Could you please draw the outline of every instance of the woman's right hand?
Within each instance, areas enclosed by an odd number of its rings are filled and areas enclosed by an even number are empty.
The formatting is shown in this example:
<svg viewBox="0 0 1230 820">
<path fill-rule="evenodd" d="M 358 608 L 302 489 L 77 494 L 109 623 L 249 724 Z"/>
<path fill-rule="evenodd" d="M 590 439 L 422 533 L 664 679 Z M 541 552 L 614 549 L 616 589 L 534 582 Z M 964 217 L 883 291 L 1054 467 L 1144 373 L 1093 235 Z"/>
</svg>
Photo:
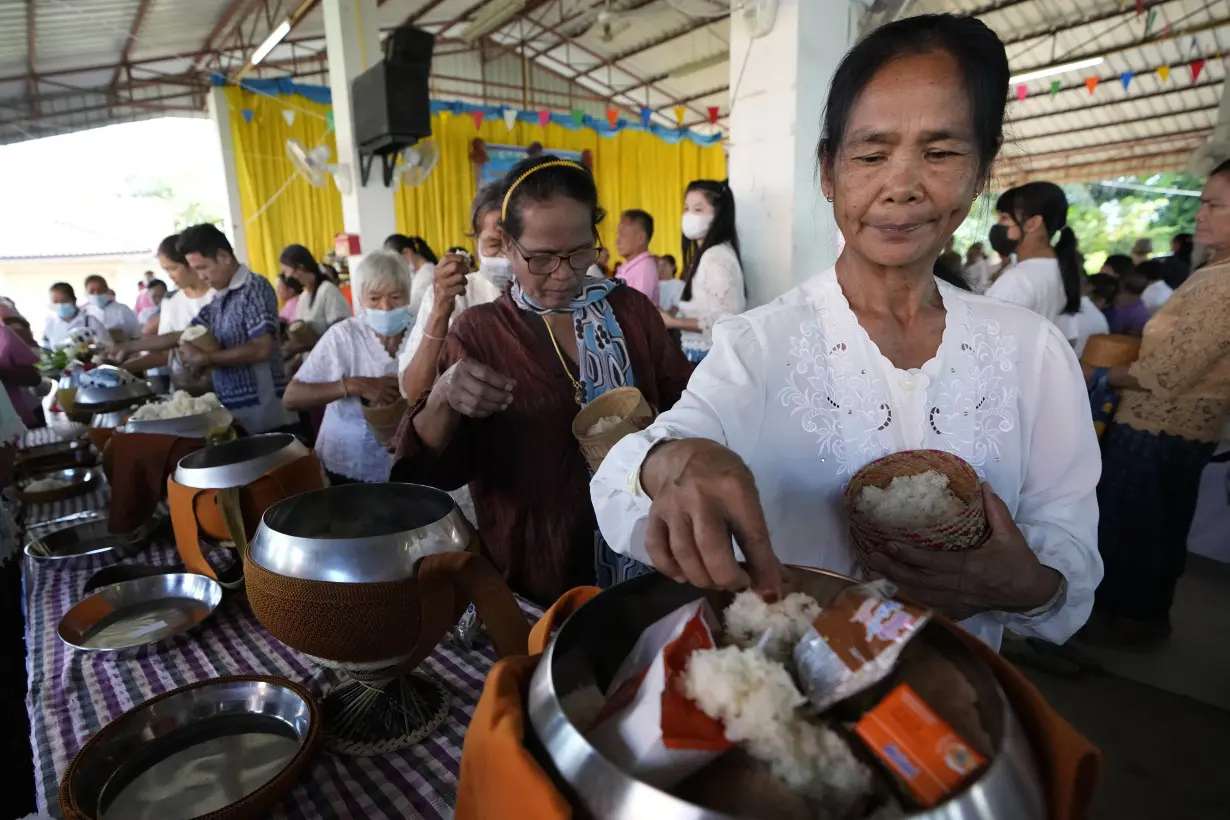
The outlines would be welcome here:
<svg viewBox="0 0 1230 820">
<path fill-rule="evenodd" d="M 659 444 L 645 459 L 641 473 L 642 486 L 653 500 L 644 541 L 654 567 L 672 579 L 700 587 L 736 590 L 751 587 L 770 603 L 785 594 L 788 583 L 785 569 L 774 553 L 753 476 L 741 458 L 726 447 L 708 439 L 685 439 Z M 747 572 L 737 562 L 732 545 L 732 535 L 746 558 Z"/>
<path fill-rule="evenodd" d="M 344 380 L 347 393 L 351 396 L 357 396 L 366 401 L 371 405 L 379 407 L 392 404 L 401 398 L 395 375 L 384 377 L 352 377 Z"/>
<path fill-rule="evenodd" d="M 484 418 L 504 410 L 511 404 L 515 382 L 492 369 L 473 360 L 462 358 L 446 370 L 433 386 L 430 401 L 438 404 L 443 402 L 462 415 L 474 418 Z"/>
<path fill-rule="evenodd" d="M 450 317 L 455 305 L 455 298 L 465 292 L 467 283 L 466 276 L 470 272 L 468 260 L 459 254 L 448 254 L 435 267 L 433 282 L 433 311 L 445 318 Z"/>
</svg>

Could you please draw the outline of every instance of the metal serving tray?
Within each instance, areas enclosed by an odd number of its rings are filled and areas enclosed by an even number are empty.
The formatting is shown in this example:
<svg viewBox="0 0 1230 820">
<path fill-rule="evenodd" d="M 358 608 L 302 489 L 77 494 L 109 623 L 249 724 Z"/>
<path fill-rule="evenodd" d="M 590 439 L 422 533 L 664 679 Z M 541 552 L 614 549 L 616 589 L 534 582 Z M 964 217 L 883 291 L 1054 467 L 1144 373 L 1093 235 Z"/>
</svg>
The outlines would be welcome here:
<svg viewBox="0 0 1230 820">
<path fill-rule="evenodd" d="M 72 607 L 60 620 L 57 632 L 64 643 L 80 651 L 95 652 L 126 650 L 168 639 L 192 629 L 208 618 L 221 602 L 223 589 L 218 582 L 206 576 L 189 573 L 174 573 L 135 579 L 101 588 Z"/>
<path fill-rule="evenodd" d="M 41 535 L 27 543 L 24 551 L 27 556 L 39 562 L 64 562 L 106 555 L 117 560 L 133 554 L 145 544 L 152 533 L 162 521 L 163 517 L 155 516 L 132 532 L 116 534 L 109 532 L 107 515 L 91 512 L 68 515 L 63 520 L 77 522 Z M 45 526 L 56 526 L 56 521 L 32 525 L 30 530 Z"/>
</svg>

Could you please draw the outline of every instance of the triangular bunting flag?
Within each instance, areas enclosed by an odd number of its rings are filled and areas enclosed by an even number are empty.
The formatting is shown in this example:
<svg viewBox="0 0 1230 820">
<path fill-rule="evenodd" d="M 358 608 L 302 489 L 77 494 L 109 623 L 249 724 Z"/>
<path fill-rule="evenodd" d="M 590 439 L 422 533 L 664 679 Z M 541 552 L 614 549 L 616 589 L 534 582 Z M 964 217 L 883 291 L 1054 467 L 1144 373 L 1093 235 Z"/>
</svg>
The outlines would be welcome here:
<svg viewBox="0 0 1230 820">
<path fill-rule="evenodd" d="M 1165 83 L 1168 79 L 1170 71 L 1170 65 L 1164 65 L 1157 68 L 1156 72 L 1162 82 Z"/>
<path fill-rule="evenodd" d="M 606 117 L 609 124 L 612 129 L 616 128 L 619 120 L 619 113 L 617 109 L 613 108 L 608 108 L 606 111 Z"/>
<path fill-rule="evenodd" d="M 579 127 L 583 125 L 584 123 L 585 114 L 583 110 L 579 109 L 573 109 L 571 113 L 571 117 L 574 124 Z"/>
<path fill-rule="evenodd" d="M 283 109 L 282 116 L 288 127 L 294 124 L 296 115 L 294 110 L 290 109 Z"/>
<path fill-rule="evenodd" d="M 1089 93 L 1092 94 L 1100 81 L 1100 78 L 1096 76 L 1090 76 L 1085 78 L 1085 83 Z"/>
<path fill-rule="evenodd" d="M 674 111 L 679 128 L 683 126 L 686 113 L 686 108 L 683 106 L 676 106 Z"/>
<path fill-rule="evenodd" d="M 473 119 L 476 129 L 481 127 L 483 123 L 485 115 L 484 111 L 480 109 L 477 109 L 469 112 L 472 119 Z"/>
<path fill-rule="evenodd" d="M 518 115 L 517 109 L 507 108 L 502 112 L 502 114 L 507 130 L 511 131 L 514 127 L 516 123 Z"/>
<path fill-rule="evenodd" d="M 242 109 L 241 113 L 245 122 L 250 124 L 254 116 L 254 110 L 250 109 Z"/>
<path fill-rule="evenodd" d="M 1191 74 L 1193 83 L 1197 81 L 1200 74 L 1205 64 L 1205 58 L 1200 58 L 1190 63 Z"/>
<path fill-rule="evenodd" d="M 326 122 L 328 130 L 334 130 L 334 115 L 332 110 L 326 111 Z"/>
<path fill-rule="evenodd" d="M 640 112 L 641 121 L 643 127 L 648 128 L 651 122 L 652 114 L 652 110 L 648 107 L 641 107 Z"/>
<path fill-rule="evenodd" d="M 720 106 L 709 106 L 707 109 L 709 124 L 716 124 L 720 113 Z"/>
<path fill-rule="evenodd" d="M 1136 12 L 1139 16 L 1143 11 L 1143 0 L 1136 0 Z"/>
<path fill-rule="evenodd" d="M 540 127 L 545 128 L 550 121 L 551 115 L 548 110 L 538 110 L 538 120 Z"/>
<path fill-rule="evenodd" d="M 1018 101 L 1022 102 L 1026 99 L 1028 92 L 1026 84 L 1022 83 L 1016 87 L 1016 96 Z"/>
<path fill-rule="evenodd" d="M 1156 19 L 1157 13 L 1156 9 L 1151 9 L 1146 19 L 1145 32 L 1145 36 L 1148 36 Z M 1140 7 L 1138 4 L 1138 15 Z"/>
<path fill-rule="evenodd" d="M 1126 71 L 1121 74 L 1120 80 L 1125 91 L 1129 88 L 1130 83 L 1134 76 L 1134 72 Z"/>
<path fill-rule="evenodd" d="M 1050 95 L 1053 97 L 1060 90 L 1061 86 L 1061 81 L 1057 80 L 1052 80 L 1050 87 Z"/>
<path fill-rule="evenodd" d="M 1190 42 L 1189 47 L 1189 54 L 1194 53 L 1198 50 L 1198 44 L 1197 37 L 1193 35 Z"/>
</svg>

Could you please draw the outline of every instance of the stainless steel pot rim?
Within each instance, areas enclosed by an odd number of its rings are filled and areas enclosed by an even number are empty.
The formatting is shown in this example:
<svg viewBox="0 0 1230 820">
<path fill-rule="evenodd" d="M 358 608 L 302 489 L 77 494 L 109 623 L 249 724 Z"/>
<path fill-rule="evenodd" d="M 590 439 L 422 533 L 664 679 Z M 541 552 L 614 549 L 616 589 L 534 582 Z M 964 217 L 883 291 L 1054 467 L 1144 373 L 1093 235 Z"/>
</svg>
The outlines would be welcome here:
<svg viewBox="0 0 1230 820">
<path fill-rule="evenodd" d="M 199 489 L 223 489 L 248 485 L 271 470 L 293 462 L 308 455 L 311 451 L 294 436 L 286 433 L 268 433 L 236 439 L 232 441 L 207 447 L 185 456 L 177 465 L 174 475 L 175 483 Z"/>
<path fill-rule="evenodd" d="M 106 529 L 107 515 L 98 514 L 86 519 L 46 532 L 27 542 L 23 550 L 24 554 L 33 560 L 53 564 L 110 554 L 120 557 L 143 543 L 164 518 L 156 515 L 136 529 L 127 533 L 114 534 L 100 531 L 98 538 L 99 546 L 85 551 L 68 553 L 53 550 L 48 544 L 70 539 L 80 531 Z"/>
</svg>

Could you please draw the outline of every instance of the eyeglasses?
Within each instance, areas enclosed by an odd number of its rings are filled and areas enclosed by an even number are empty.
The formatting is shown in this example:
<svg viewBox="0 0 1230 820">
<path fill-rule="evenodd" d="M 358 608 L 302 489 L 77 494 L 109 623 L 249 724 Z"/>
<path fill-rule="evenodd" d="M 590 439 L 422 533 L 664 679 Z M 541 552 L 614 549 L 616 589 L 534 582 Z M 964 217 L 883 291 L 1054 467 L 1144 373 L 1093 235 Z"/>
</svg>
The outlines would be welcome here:
<svg viewBox="0 0 1230 820">
<path fill-rule="evenodd" d="M 575 271 L 583 272 L 596 263 L 600 251 L 600 247 L 589 247 L 574 252 L 568 255 L 546 254 L 528 255 L 522 246 L 510 236 L 509 239 L 525 261 L 529 272 L 534 275 L 545 276 L 553 273 L 566 261 L 571 269 Z"/>
</svg>

